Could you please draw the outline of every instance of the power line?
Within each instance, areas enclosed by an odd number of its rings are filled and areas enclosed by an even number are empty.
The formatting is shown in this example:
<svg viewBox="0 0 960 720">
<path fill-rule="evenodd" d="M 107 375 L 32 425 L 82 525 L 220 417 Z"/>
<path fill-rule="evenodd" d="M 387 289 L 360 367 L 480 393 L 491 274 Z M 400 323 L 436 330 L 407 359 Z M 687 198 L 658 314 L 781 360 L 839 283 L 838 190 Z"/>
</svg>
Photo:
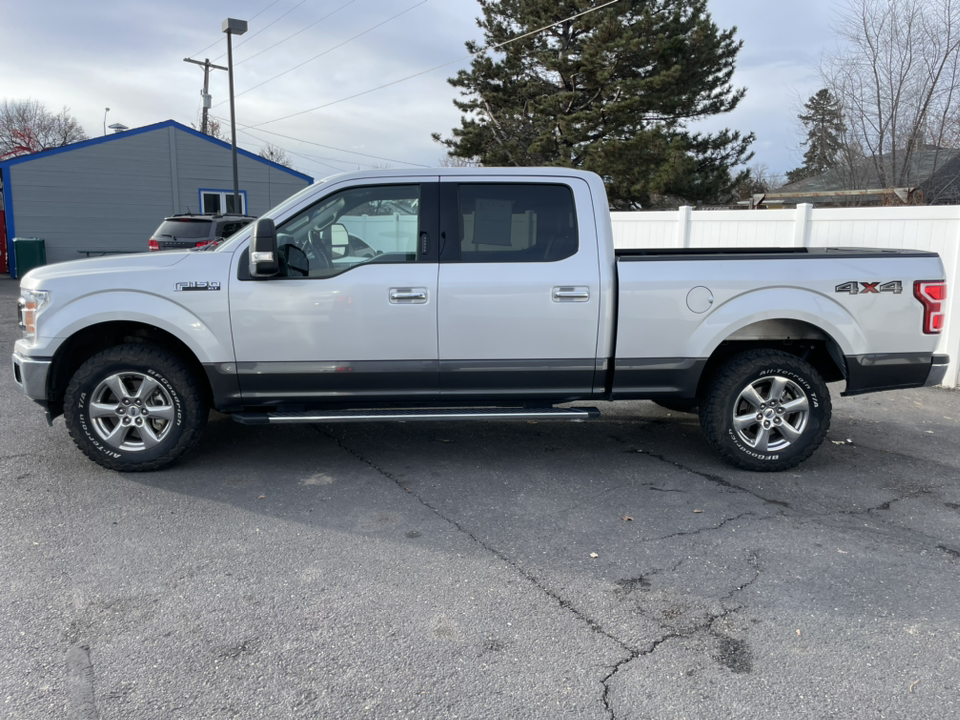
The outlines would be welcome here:
<svg viewBox="0 0 960 720">
<path fill-rule="evenodd" d="M 363 163 L 355 163 L 352 161 L 342 160 L 334 158 L 328 158 L 320 156 L 314 156 L 296 152 L 287 148 L 265 141 L 268 145 L 272 145 L 286 153 L 297 156 L 339 172 L 344 172 L 344 168 L 338 167 L 322 161 L 327 160 L 331 162 L 338 162 L 348 164 L 367 165 Z M 258 137 L 247 131 L 239 129 L 240 132 L 258 141 L 265 142 L 262 138 Z M 266 150 L 266 146 L 261 146 L 261 150 Z M 370 164 L 369 167 L 374 167 Z"/>
<path fill-rule="evenodd" d="M 244 40 L 236 45 L 237 48 L 248 42 L 278 22 L 306 2 L 306 0 L 302 0 L 299 3 L 273 21 L 269 23 L 261 29 L 254 33 Z M 214 59 L 216 60 L 221 58 L 227 53 L 225 53 Z"/>
<path fill-rule="evenodd" d="M 298 138 L 268 130 L 260 129 L 252 126 L 237 124 L 245 130 L 252 130 L 303 143 L 327 149 L 389 162 L 425 168 L 429 168 L 430 166 L 365 153 L 338 148 Z M 215 119 L 226 122 L 226 119 L 217 117 Z"/>
<path fill-rule="evenodd" d="M 212 43 L 205 48 L 189 57 L 195 58 L 208 50 L 216 45 L 221 42 L 221 39 L 217 39 Z M 275 0 L 250 18 L 251 21 L 273 6 L 280 0 Z"/>
<path fill-rule="evenodd" d="M 466 60 L 491 50 L 495 50 L 562 24 L 618 3 L 622 0 L 611 0 L 604 4 L 587 10 L 502 42 L 486 46 L 478 50 L 460 58 L 376 87 L 312 108 L 251 126 L 258 129 L 265 125 L 280 121 L 326 108 L 339 103 L 378 91 L 420 76 L 431 73 L 443 68 Z"/>
<path fill-rule="evenodd" d="M 331 12 L 284 39 L 240 61 L 235 63 L 235 66 L 239 65 L 260 55 L 289 40 L 314 26 L 355 2 L 357 0 L 350 0 Z"/>
<path fill-rule="evenodd" d="M 235 95 L 237 97 L 243 95 L 285 75 L 333 51 L 380 27 L 426 3 L 429 0 L 420 0 L 420 2 L 373 26 L 344 41 L 337 45 L 281 73 Z M 218 107 L 226 101 L 217 104 L 213 107 Z"/>
</svg>

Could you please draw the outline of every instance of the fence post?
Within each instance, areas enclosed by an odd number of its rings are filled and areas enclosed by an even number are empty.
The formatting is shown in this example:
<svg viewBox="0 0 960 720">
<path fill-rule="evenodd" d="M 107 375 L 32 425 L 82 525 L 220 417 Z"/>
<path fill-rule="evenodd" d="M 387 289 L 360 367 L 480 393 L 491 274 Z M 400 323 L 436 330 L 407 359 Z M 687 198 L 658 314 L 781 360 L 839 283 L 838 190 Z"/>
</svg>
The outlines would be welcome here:
<svg viewBox="0 0 960 720">
<path fill-rule="evenodd" d="M 678 208 L 679 214 L 678 220 L 677 239 L 680 248 L 690 248 L 692 213 L 692 207 L 688 206 L 682 206 Z"/>
<path fill-rule="evenodd" d="M 813 205 L 809 203 L 801 203 L 796 206 L 795 224 L 794 247 L 809 247 L 811 234 L 811 226 Z"/>
</svg>

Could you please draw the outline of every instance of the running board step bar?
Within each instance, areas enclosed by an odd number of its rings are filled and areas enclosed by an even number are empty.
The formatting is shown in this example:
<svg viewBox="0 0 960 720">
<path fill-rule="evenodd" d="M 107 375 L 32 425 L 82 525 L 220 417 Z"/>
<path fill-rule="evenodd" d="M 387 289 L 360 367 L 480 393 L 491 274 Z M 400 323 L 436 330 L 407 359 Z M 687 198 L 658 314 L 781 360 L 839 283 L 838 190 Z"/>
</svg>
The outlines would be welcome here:
<svg viewBox="0 0 960 720">
<path fill-rule="evenodd" d="M 595 407 L 578 407 L 574 408 L 539 408 L 417 409 L 398 410 L 394 409 L 380 409 L 357 411 L 315 411 L 260 413 L 244 412 L 232 414 L 235 421 L 247 425 L 358 422 L 388 421 L 527 420 L 552 420 L 583 421 L 598 418 L 601 412 Z"/>
</svg>

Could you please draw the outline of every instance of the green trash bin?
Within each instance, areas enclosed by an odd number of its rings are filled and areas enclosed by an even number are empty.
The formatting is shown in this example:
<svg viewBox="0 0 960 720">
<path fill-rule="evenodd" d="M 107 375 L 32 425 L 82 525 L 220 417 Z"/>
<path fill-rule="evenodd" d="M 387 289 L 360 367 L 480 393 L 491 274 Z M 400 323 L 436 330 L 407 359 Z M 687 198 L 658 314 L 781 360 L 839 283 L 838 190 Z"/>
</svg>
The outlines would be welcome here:
<svg viewBox="0 0 960 720">
<path fill-rule="evenodd" d="M 14 278 L 21 278 L 33 268 L 46 264 L 45 245 L 44 239 L 36 238 L 22 238 L 16 237 L 12 240 L 14 263 Z"/>
</svg>

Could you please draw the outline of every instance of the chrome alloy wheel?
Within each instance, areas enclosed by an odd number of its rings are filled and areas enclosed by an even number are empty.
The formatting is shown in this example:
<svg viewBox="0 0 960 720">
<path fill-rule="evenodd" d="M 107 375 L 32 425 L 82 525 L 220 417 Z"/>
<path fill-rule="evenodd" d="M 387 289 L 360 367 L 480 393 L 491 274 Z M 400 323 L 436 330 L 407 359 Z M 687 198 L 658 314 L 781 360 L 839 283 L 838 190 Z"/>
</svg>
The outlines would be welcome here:
<svg viewBox="0 0 960 720">
<path fill-rule="evenodd" d="M 164 440 L 172 429 L 176 411 L 170 393 L 152 377 L 138 372 L 123 372 L 108 377 L 98 384 L 91 397 L 89 415 L 95 432 L 104 443 L 116 449 L 129 452 L 149 450 Z"/>
<path fill-rule="evenodd" d="M 733 426 L 740 440 L 748 446 L 758 451 L 767 452 L 781 451 L 799 439 L 807 425 L 810 414 L 810 405 L 806 394 L 798 384 L 787 378 L 779 376 L 770 376 L 756 380 L 742 390 L 733 406 Z"/>
</svg>

